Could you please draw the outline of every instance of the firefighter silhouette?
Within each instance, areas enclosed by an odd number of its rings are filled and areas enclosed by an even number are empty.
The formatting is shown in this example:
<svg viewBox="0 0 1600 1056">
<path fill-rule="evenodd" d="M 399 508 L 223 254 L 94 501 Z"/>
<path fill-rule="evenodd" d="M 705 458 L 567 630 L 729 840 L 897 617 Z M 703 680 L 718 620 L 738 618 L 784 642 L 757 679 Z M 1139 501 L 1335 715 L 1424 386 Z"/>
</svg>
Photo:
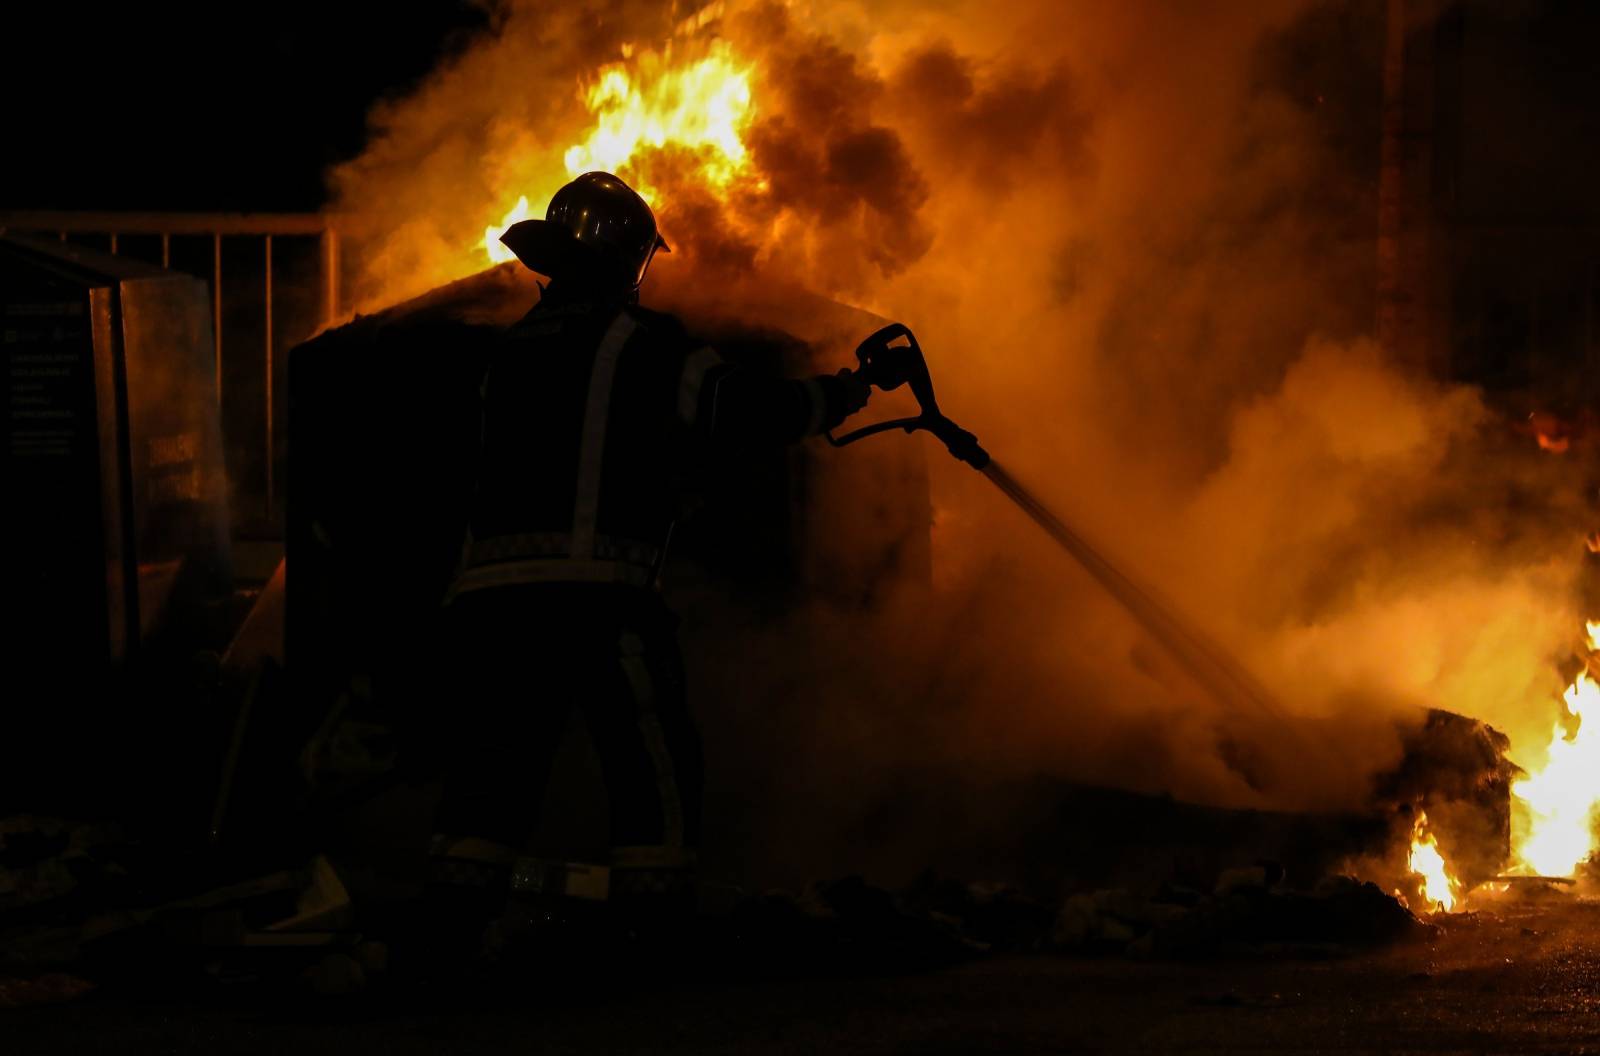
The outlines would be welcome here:
<svg viewBox="0 0 1600 1056">
<path fill-rule="evenodd" d="M 446 704 L 451 739 L 431 858 L 434 910 L 463 935 L 499 914 L 510 890 L 551 901 L 597 886 L 593 875 L 517 856 L 537 823 L 537 810 L 568 714 L 581 713 L 600 758 L 610 806 L 609 901 L 654 912 L 692 907 L 703 771 L 700 744 L 686 702 L 674 619 L 655 588 L 677 500 L 672 482 L 691 444 L 781 444 L 831 429 L 867 403 L 868 385 L 850 371 L 800 380 L 772 379 L 725 363 L 713 349 L 694 344 L 674 318 L 638 307 L 638 291 L 655 253 L 670 251 L 646 202 L 615 175 L 591 171 L 567 184 L 551 199 L 545 219 L 516 223 L 501 238 L 523 263 L 549 280 L 536 307 L 506 332 L 481 382 L 482 433 L 469 529 L 445 614 L 454 700 Z"/>
</svg>

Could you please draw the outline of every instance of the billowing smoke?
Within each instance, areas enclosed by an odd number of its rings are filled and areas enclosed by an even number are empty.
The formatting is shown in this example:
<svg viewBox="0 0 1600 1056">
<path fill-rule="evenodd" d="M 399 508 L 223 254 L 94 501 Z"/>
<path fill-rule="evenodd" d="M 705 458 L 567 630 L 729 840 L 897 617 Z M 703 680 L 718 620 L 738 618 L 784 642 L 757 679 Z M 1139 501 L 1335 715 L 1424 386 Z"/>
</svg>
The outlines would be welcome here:
<svg viewBox="0 0 1600 1056">
<path fill-rule="evenodd" d="M 797 653 L 793 625 L 755 632 L 758 660 L 708 677 L 761 685 L 762 713 L 712 717 L 739 731 L 737 750 L 770 760 L 721 780 L 795 803 L 770 809 L 791 842 L 821 835 L 850 806 L 863 818 L 887 790 L 934 774 L 1039 775 L 1133 787 L 1211 803 L 1338 809 L 1359 806 L 1400 749 L 1395 720 L 1434 705 L 1484 718 L 1512 735 L 1519 758 L 1535 763 L 1558 707 L 1557 663 L 1581 624 L 1573 592 L 1583 533 L 1574 466 L 1511 436 L 1477 391 L 1418 378 L 1385 359 L 1372 340 L 1382 5 L 1304 0 L 1232 5 L 1063 3 L 730 3 L 697 13 L 643 1 L 550 6 L 512 0 L 497 7 L 493 27 L 412 94 L 377 111 L 368 153 L 333 174 L 339 199 L 367 231 L 366 296 L 389 300 L 481 266 L 480 233 L 526 189 L 559 185 L 562 153 L 587 127 L 578 86 L 624 47 L 690 54 L 717 36 L 757 63 L 752 121 L 744 138 L 756 176 L 713 195 L 672 150 L 642 155 L 626 175 L 649 180 L 675 253 L 657 266 L 734 275 L 754 269 L 911 323 L 926 345 L 946 410 L 1127 568 L 1233 650 L 1274 692 L 1283 714 L 1232 714 L 1194 687 L 1108 598 L 971 471 L 934 456 L 936 599 L 892 602 L 867 615 L 830 609 L 799 616 L 812 651 Z"/>
</svg>

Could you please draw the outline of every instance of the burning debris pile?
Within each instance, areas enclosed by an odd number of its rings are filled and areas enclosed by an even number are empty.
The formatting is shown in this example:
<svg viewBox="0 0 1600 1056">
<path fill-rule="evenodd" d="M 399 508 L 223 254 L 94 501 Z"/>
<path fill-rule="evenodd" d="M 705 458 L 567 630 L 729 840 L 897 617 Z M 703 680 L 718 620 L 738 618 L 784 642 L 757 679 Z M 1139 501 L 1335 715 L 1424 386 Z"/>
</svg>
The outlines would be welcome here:
<svg viewBox="0 0 1600 1056">
<path fill-rule="evenodd" d="M 1600 689 L 1593 674 L 1600 658 L 1600 623 L 1587 622 L 1583 664 L 1562 696 L 1566 712 L 1553 729 L 1544 766 L 1530 772 L 1502 758 L 1511 745 L 1502 735 L 1487 731 L 1495 740 L 1490 748 L 1502 760 L 1487 778 L 1466 788 L 1434 787 L 1425 792 L 1417 790 L 1413 801 L 1437 803 L 1433 820 L 1419 808 L 1411 834 L 1408 863 L 1421 909 L 1446 913 L 1470 907 L 1475 901 L 1501 894 L 1512 884 L 1541 880 L 1570 883 L 1588 868 L 1597 850 L 1596 824 L 1600 801 L 1600 760 L 1595 757 L 1596 724 L 1585 720 L 1600 716 Z M 1482 810 L 1485 802 L 1505 801 L 1504 813 Z M 1396 774 L 1390 788 L 1405 787 L 1408 775 Z M 1441 846 L 1441 829 L 1448 847 Z"/>
</svg>

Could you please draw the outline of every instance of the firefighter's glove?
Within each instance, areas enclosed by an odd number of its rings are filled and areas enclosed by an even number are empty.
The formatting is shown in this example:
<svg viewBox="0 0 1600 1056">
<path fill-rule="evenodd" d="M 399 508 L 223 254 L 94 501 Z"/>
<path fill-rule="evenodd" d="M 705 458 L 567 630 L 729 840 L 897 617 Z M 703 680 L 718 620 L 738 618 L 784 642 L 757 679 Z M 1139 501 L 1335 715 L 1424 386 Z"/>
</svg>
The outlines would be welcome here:
<svg viewBox="0 0 1600 1056">
<path fill-rule="evenodd" d="M 865 407 L 870 397 L 871 386 L 862 374 L 845 368 L 839 371 L 835 376 L 839 382 L 840 408 L 845 416 L 852 415 Z"/>
</svg>

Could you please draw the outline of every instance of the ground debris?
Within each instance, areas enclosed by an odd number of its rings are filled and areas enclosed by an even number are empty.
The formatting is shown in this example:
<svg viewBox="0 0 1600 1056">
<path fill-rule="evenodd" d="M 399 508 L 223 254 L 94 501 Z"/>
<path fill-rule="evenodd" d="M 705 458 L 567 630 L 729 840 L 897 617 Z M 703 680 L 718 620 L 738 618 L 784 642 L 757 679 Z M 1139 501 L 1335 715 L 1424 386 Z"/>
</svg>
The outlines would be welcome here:
<svg viewBox="0 0 1600 1056">
<path fill-rule="evenodd" d="M 909 911 L 922 913 L 949 921 L 970 941 L 999 952 L 1022 952 L 1037 949 L 1048 932 L 1055 915 L 1051 907 L 1010 884 L 986 881 L 966 883 L 926 870 L 899 894 L 899 903 Z"/>
<path fill-rule="evenodd" d="M 47 973 L 31 978 L 0 978 L 0 1009 L 11 1009 L 72 1000 L 94 989 L 94 984 L 76 976 L 63 973 Z"/>
<path fill-rule="evenodd" d="M 1120 889 L 1068 897 L 1049 931 L 1049 948 L 1072 953 L 1124 953 L 1140 957 L 1185 957 L 1238 954 L 1301 956 L 1328 955 L 1400 941 L 1430 939 L 1438 929 L 1419 920 L 1394 898 L 1373 885 L 1345 877 L 1331 878 L 1312 892 L 1283 891 L 1265 882 L 1272 870 L 1257 872 L 1263 882 L 1251 883 L 1247 872 L 1230 871 L 1212 896 L 1196 900 L 1191 892 L 1160 891 L 1145 897 Z"/>
<path fill-rule="evenodd" d="M 8 914 L 63 898 L 86 888 L 91 889 L 124 872 L 114 852 L 126 839 L 112 827 L 30 815 L 14 815 L 0 819 L 0 914 Z"/>
<path fill-rule="evenodd" d="M 1289 890 L 1284 868 L 1268 860 L 1203 875 L 1192 870 L 1151 890 L 1132 885 L 1074 893 L 1058 901 L 1044 900 L 1006 881 L 969 882 L 927 870 L 896 891 L 854 876 L 813 883 L 799 893 L 776 891 L 747 896 L 730 887 L 679 934 L 707 954 L 705 961 L 758 975 L 851 975 L 923 971 L 995 953 L 1058 953 L 1178 959 L 1214 956 L 1329 956 L 1404 939 L 1429 937 L 1436 931 L 1374 885 L 1336 876 L 1310 891 Z M 172 972 L 193 977 L 202 966 L 219 979 L 297 978 L 319 994 L 348 995 L 385 972 L 369 931 L 385 936 L 381 917 L 370 917 L 327 858 L 219 885 L 195 883 L 181 896 L 156 896 L 126 882 L 113 890 L 101 876 L 116 859 L 90 853 L 104 837 L 31 820 L 3 830 L 13 893 L 34 901 L 22 916 L 0 914 L 0 948 L 6 949 L 6 972 L 27 979 L 47 970 L 69 969 L 101 980 Z M 36 882 L 67 857 L 81 862 L 78 869 L 44 885 Z M 595 944 L 629 932 L 614 921 L 599 925 Z"/>
<path fill-rule="evenodd" d="M 746 950 L 764 950 L 773 957 L 827 971 L 842 966 L 931 966 L 986 953 L 1118 954 L 1144 958 L 1189 958 L 1213 956 L 1331 957 L 1396 942 L 1432 939 L 1439 929 L 1418 919 L 1400 902 L 1374 885 L 1342 876 L 1329 878 L 1311 892 L 1282 889 L 1283 871 L 1268 863 L 1225 872 L 1211 893 L 1169 883 L 1148 894 L 1122 888 L 1072 894 L 1055 909 L 1004 883 L 966 883 L 926 871 L 898 893 L 875 887 L 856 876 L 811 885 L 802 895 L 775 892 L 743 900 L 731 914 Z"/>
<path fill-rule="evenodd" d="M 811 885 L 800 896 L 778 890 L 741 900 L 721 929 L 739 949 L 733 955 L 735 961 L 764 961 L 769 968 L 871 972 L 952 963 L 986 952 L 988 947 L 963 933 L 960 919 L 908 903 L 889 891 L 869 884 L 857 875 Z"/>
<path fill-rule="evenodd" d="M 1224 871 L 1210 891 L 1168 883 L 1149 893 L 1123 887 L 1073 894 L 1056 907 L 1000 882 L 964 882 L 927 871 L 896 892 L 852 876 L 812 884 L 800 893 L 776 891 L 727 899 L 723 912 L 686 922 L 698 947 L 719 952 L 711 960 L 759 975 L 850 975 L 920 971 L 996 953 L 1057 953 L 1177 959 L 1218 956 L 1328 956 L 1437 933 L 1373 884 L 1336 876 L 1309 893 L 1282 889 L 1283 871 L 1269 864 Z M 223 965 L 230 977 L 296 973 L 318 994 L 346 994 L 361 989 L 382 965 L 365 957 L 354 906 L 332 866 L 320 857 L 307 869 L 272 874 L 150 909 L 93 917 L 61 932 L 96 965 L 164 962 L 176 971 L 202 960 Z M 52 964 L 73 964 L 81 957 L 67 957 Z"/>
</svg>

